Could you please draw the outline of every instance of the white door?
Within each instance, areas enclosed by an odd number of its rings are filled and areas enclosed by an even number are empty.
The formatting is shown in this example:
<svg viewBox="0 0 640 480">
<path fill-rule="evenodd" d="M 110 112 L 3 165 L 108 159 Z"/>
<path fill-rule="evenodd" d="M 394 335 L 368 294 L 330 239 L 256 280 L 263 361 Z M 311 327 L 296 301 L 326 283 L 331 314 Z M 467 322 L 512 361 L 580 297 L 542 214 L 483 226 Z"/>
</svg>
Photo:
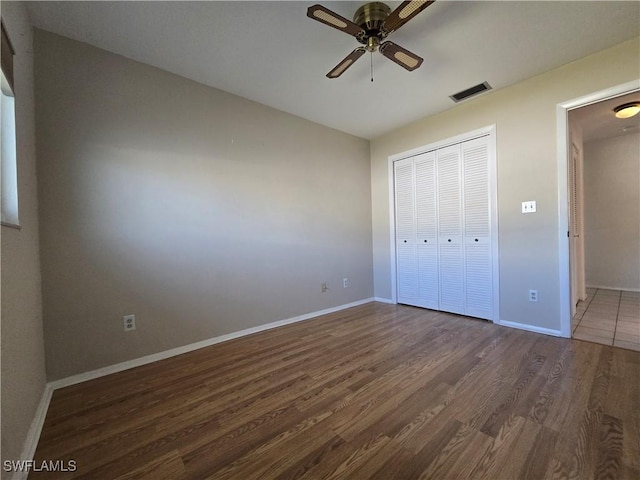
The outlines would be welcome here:
<svg viewBox="0 0 640 480">
<path fill-rule="evenodd" d="M 398 302 L 413 305 L 418 304 L 418 266 L 416 244 L 415 211 L 415 204 L 414 193 L 415 189 L 414 176 L 414 162 L 412 158 L 408 158 L 394 163 L 395 183 L 395 197 L 396 239 L 396 257 Z"/>
<path fill-rule="evenodd" d="M 397 300 L 401 303 L 492 320 L 496 317 L 497 267 L 495 263 L 496 221 L 494 176 L 495 160 L 489 137 L 484 136 L 394 162 L 396 262 Z"/>
<path fill-rule="evenodd" d="M 569 163 L 569 172 L 570 190 L 569 194 L 570 228 L 570 256 L 571 278 L 571 317 L 575 314 L 577 304 L 579 300 L 586 300 L 586 286 L 585 277 L 584 254 L 583 215 L 583 198 L 582 159 L 580 151 L 576 145 L 572 143 L 571 150 L 571 157 Z"/>
<path fill-rule="evenodd" d="M 438 240 L 439 266 L 439 306 L 440 310 L 464 315 L 464 269 L 462 239 L 461 190 L 461 177 L 460 144 L 437 150 L 438 211 L 438 218 L 439 236 Z"/>
<path fill-rule="evenodd" d="M 493 284 L 491 247 L 489 160 L 488 143 L 486 137 L 461 144 L 462 154 L 463 182 L 464 250 L 465 294 L 465 314 L 479 318 L 492 319 L 493 315 Z"/>
<path fill-rule="evenodd" d="M 436 152 L 429 152 L 415 157 L 415 180 L 416 236 L 418 263 L 419 306 L 426 308 L 439 309 L 438 246 L 438 238 L 436 165 Z"/>
</svg>

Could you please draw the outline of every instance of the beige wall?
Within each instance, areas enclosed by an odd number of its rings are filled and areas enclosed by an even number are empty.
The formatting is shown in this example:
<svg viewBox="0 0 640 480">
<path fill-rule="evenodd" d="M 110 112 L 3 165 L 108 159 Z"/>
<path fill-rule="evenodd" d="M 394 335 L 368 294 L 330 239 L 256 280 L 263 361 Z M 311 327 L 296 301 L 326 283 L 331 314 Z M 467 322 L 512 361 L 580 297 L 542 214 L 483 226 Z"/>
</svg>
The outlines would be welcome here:
<svg viewBox="0 0 640 480">
<path fill-rule="evenodd" d="M 591 287 L 604 287 L 640 291 L 640 134 L 636 133 L 584 143 L 585 222 L 586 276 L 587 285 Z"/>
<path fill-rule="evenodd" d="M 29 21 L 23 5 L 15 2 L 2 2 L 2 17 L 15 50 L 14 69 L 16 113 L 19 211 L 22 230 L 2 226 L 1 231 L 1 385 L 2 405 L 1 412 L 2 460 L 19 458 L 24 446 L 27 433 L 43 393 L 46 381 L 43 339 L 40 270 L 38 236 L 38 216 L 34 127 L 32 36 Z M 2 479 L 9 475 L 2 469 Z"/>
<path fill-rule="evenodd" d="M 640 76 L 640 50 L 637 38 L 541 75 L 461 104 L 444 113 L 426 118 L 373 140 L 371 146 L 374 276 L 374 292 L 377 297 L 391 298 L 388 156 L 396 154 L 496 123 L 497 135 L 500 271 L 500 319 L 560 331 L 558 184 L 557 165 L 556 104 L 636 79 Z M 521 201 L 537 200 L 537 214 L 520 214 Z M 539 303 L 530 303 L 527 297 L 528 289 L 538 289 Z"/>
<path fill-rule="evenodd" d="M 372 297 L 371 224 L 369 142 L 75 41 L 37 30 L 35 46 L 39 185 L 41 216 L 43 295 L 48 376 L 56 379 L 236 331 Z M 137 331 L 124 333 L 122 315 L 137 315 Z M 330 291 L 321 294 L 321 283 L 328 282 Z M 349 277 L 349 288 L 342 288 L 342 277 Z"/>
</svg>

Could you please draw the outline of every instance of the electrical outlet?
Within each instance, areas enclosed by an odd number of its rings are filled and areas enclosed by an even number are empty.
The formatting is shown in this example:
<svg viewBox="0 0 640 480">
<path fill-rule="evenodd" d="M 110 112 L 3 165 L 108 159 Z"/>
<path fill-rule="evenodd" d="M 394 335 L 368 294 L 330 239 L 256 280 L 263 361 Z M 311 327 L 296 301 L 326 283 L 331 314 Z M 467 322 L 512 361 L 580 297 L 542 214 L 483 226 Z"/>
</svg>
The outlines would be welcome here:
<svg viewBox="0 0 640 480">
<path fill-rule="evenodd" d="M 532 302 L 538 302 L 538 291 L 536 290 L 529 290 L 529 301 Z"/>
<path fill-rule="evenodd" d="M 123 317 L 124 325 L 124 330 L 125 332 L 130 331 L 132 331 L 136 329 L 135 320 L 135 315 L 131 314 L 132 315 L 127 315 Z"/>
<path fill-rule="evenodd" d="M 344 277 L 346 278 L 343 278 L 343 288 L 347 288 L 349 287 L 349 283 L 348 278 Z"/>
<path fill-rule="evenodd" d="M 321 287 L 321 291 L 322 293 L 326 293 L 329 289 L 327 283 L 325 282 L 326 283 L 322 283 Z"/>
</svg>

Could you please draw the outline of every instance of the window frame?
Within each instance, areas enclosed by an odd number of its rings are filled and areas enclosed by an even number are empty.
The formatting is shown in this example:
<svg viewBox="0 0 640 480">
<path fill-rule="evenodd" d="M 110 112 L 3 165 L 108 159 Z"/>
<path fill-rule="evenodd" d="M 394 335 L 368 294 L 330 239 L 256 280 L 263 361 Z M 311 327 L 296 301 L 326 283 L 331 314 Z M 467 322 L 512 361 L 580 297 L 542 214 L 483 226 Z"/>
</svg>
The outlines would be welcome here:
<svg viewBox="0 0 640 480">
<path fill-rule="evenodd" d="M 2 84 L 2 102 L 4 106 L 2 113 L 0 137 L 0 151 L 7 149 L 7 135 L 11 135 L 8 154 L 0 154 L 1 170 L 1 180 L 2 196 L 6 201 L 2 201 L 0 225 L 20 229 L 18 193 L 17 164 L 17 133 L 15 99 L 14 61 L 15 51 L 6 29 L 4 23 L 0 18 L 1 32 L 1 58 Z M 11 108 L 7 113 L 6 108 Z"/>
</svg>

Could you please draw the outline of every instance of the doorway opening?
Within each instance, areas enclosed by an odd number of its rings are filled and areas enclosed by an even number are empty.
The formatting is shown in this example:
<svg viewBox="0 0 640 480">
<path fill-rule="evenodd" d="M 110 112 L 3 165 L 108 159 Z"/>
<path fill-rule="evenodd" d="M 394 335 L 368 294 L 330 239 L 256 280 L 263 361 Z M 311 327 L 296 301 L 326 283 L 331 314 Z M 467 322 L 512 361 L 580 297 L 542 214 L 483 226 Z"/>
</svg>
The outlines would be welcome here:
<svg viewBox="0 0 640 480">
<path fill-rule="evenodd" d="M 621 203 L 622 194 L 618 191 L 625 182 L 637 190 L 632 181 L 624 178 L 611 161 L 607 163 L 603 156 L 611 157 L 611 151 L 623 149 L 625 142 L 634 141 L 640 122 L 636 120 L 622 122 L 614 117 L 613 110 L 617 105 L 640 95 L 640 81 L 635 81 L 560 104 L 557 108 L 558 146 L 558 174 L 560 241 L 561 336 L 580 338 L 611 345 L 618 341 L 619 346 L 630 348 L 624 341 L 636 340 L 640 346 L 640 339 L 626 338 L 625 330 L 634 330 L 635 326 L 624 324 L 638 314 L 638 281 L 635 265 L 624 264 L 629 259 L 628 250 L 640 241 L 636 226 L 632 226 L 630 231 L 623 233 L 625 222 L 620 219 L 627 215 L 625 207 L 636 208 L 629 203 Z M 597 256 L 593 252 L 607 252 L 610 246 L 610 254 Z M 601 178 L 603 171 L 608 173 L 609 178 Z M 585 167 L 585 152 L 589 163 Z M 618 325 L 619 317 L 624 320 Z"/>
</svg>

